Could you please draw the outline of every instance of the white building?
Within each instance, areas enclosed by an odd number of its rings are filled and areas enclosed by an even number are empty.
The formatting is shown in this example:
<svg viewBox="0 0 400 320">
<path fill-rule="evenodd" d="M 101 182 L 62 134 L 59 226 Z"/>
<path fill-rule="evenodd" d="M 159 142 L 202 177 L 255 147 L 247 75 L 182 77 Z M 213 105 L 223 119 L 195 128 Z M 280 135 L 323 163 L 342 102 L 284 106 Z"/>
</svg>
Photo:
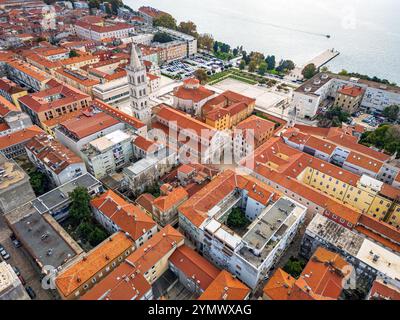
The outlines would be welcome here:
<svg viewBox="0 0 400 320">
<path fill-rule="evenodd" d="M 20 280 L 13 269 L 11 265 L 10 265 L 4 261 L 0 263 L 0 300 L 31 300 Z"/>
<path fill-rule="evenodd" d="M 133 134 L 128 131 L 117 130 L 90 142 L 82 148 L 82 152 L 89 171 L 94 176 L 99 179 L 116 172 L 116 170 L 126 166 L 132 160 L 133 154 L 132 142 Z"/>
<path fill-rule="evenodd" d="M 400 88 L 381 84 L 376 82 L 359 79 L 350 77 L 327 73 L 319 73 L 294 91 L 293 96 L 292 106 L 296 108 L 298 116 L 302 118 L 311 118 L 315 116 L 319 108 L 323 106 L 327 98 L 336 98 L 337 91 L 344 86 L 351 86 L 356 85 L 365 91 L 361 103 L 361 107 L 372 111 L 381 112 L 388 106 L 400 104 Z"/>
<path fill-rule="evenodd" d="M 25 146 L 25 150 L 30 161 L 42 172 L 47 175 L 52 182 L 57 186 L 64 184 L 74 179 L 87 172 L 83 160 L 70 150 L 56 140 L 55 142 L 54 137 L 44 134 L 33 137 Z"/>
<path fill-rule="evenodd" d="M 113 23 L 105 22 L 89 23 L 85 21 L 79 21 L 74 25 L 74 29 L 77 36 L 81 38 L 88 39 L 96 41 L 101 41 L 104 39 L 108 39 L 112 38 L 121 39 L 129 37 L 135 32 L 135 28 L 131 25 L 126 23 Z"/>
<path fill-rule="evenodd" d="M 270 189 L 257 180 L 237 175 L 229 169 L 213 180 L 205 187 L 183 204 L 179 209 L 179 225 L 186 237 L 193 242 L 199 251 L 212 262 L 221 268 L 228 270 L 247 285 L 254 289 L 260 281 L 277 262 L 294 237 L 299 227 L 304 220 L 307 208 L 285 197 L 278 199 Z M 232 208 L 240 208 L 251 223 L 243 234 L 236 233 L 227 226 L 227 220 Z"/>
<path fill-rule="evenodd" d="M 308 226 L 303 238 L 301 250 L 302 255 L 309 258 L 314 252 L 318 246 L 322 246 L 343 256 L 355 268 L 357 276 L 357 286 L 368 291 L 373 281 L 378 277 L 382 278 L 394 283 L 398 286 L 400 285 L 400 257 L 397 252 L 393 252 L 387 249 L 357 233 L 348 229 L 321 215 L 317 214 Z"/>
</svg>

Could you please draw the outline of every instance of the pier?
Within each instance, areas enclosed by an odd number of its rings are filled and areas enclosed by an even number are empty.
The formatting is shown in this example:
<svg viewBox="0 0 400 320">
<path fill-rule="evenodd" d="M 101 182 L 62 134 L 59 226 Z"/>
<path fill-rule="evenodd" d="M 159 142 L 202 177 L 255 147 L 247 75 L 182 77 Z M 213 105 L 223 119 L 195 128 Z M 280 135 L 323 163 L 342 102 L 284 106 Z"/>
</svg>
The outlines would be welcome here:
<svg viewBox="0 0 400 320">
<path fill-rule="evenodd" d="M 298 66 L 293 70 L 291 72 L 287 77 L 290 80 L 303 80 L 302 71 L 306 65 L 310 64 L 314 64 L 318 70 L 336 57 L 341 53 L 333 48 L 334 49 L 328 49 L 312 59 L 302 66 Z"/>
</svg>

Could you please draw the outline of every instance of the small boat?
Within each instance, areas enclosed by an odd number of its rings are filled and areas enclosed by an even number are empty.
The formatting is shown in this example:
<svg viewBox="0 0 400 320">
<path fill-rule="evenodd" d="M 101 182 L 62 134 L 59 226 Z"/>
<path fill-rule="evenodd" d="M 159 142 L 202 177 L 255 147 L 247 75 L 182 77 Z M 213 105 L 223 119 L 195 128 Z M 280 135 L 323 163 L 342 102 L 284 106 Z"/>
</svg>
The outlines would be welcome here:
<svg viewBox="0 0 400 320">
<path fill-rule="evenodd" d="M 329 39 L 331 37 L 328 33 L 328 35 L 325 36 Z"/>
</svg>

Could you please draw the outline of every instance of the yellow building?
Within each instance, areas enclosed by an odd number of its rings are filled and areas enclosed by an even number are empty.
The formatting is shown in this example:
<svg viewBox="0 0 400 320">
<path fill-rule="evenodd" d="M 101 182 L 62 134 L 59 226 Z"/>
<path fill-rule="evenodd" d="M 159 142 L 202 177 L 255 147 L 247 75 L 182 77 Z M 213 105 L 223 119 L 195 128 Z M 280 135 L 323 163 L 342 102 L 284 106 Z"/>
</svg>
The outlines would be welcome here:
<svg viewBox="0 0 400 320">
<path fill-rule="evenodd" d="M 355 113 L 358 109 L 361 103 L 362 98 L 365 91 L 361 88 L 356 86 L 344 86 L 344 87 L 338 90 L 334 105 L 339 107 L 344 111 L 350 114 Z"/>
<path fill-rule="evenodd" d="M 231 91 L 226 91 L 210 100 L 204 105 L 202 110 L 203 120 L 209 125 L 219 130 L 231 129 L 250 116 L 254 110 L 256 100 Z"/>
</svg>

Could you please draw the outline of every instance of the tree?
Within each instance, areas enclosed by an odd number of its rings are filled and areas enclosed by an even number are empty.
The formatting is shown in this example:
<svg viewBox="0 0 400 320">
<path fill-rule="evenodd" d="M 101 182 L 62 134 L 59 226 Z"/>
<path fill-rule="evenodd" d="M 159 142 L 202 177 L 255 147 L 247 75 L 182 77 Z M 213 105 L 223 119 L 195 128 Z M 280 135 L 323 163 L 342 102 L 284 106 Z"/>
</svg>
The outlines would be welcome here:
<svg viewBox="0 0 400 320">
<path fill-rule="evenodd" d="M 311 64 L 306 65 L 302 71 L 302 75 L 303 75 L 305 79 L 311 79 L 317 72 L 317 70 L 315 64 L 311 63 Z"/>
<path fill-rule="evenodd" d="M 398 119 L 399 115 L 400 109 L 399 105 L 392 105 L 390 106 L 385 108 L 382 113 L 385 118 L 390 122 L 394 122 Z"/>
<path fill-rule="evenodd" d="M 363 133 L 360 139 L 360 143 L 364 144 L 368 146 L 374 146 L 380 149 L 382 149 L 389 153 L 393 155 L 393 154 L 397 153 L 397 158 L 400 158 L 400 125 L 382 125 L 374 131 L 371 131 Z"/>
<path fill-rule="evenodd" d="M 251 52 L 250 55 L 250 59 L 255 62 L 258 67 L 262 61 L 263 62 L 265 58 L 263 54 L 259 52 Z"/>
<path fill-rule="evenodd" d="M 293 257 L 291 257 L 287 263 L 282 269 L 293 277 L 297 279 L 301 274 L 305 266 L 305 262 L 302 260 L 297 259 Z"/>
<path fill-rule="evenodd" d="M 153 40 L 154 42 L 165 43 L 172 41 L 173 39 L 168 33 L 162 32 L 157 32 L 154 36 Z"/>
<path fill-rule="evenodd" d="M 219 45 L 218 41 L 215 41 L 213 45 L 213 50 L 216 54 L 219 50 Z"/>
<path fill-rule="evenodd" d="M 243 59 L 240 61 L 239 68 L 240 70 L 244 70 L 246 65 L 246 63 Z"/>
<path fill-rule="evenodd" d="M 50 182 L 47 176 L 41 172 L 36 170 L 29 173 L 31 186 L 37 196 L 39 196 L 45 193 L 50 190 Z"/>
<path fill-rule="evenodd" d="M 192 21 L 189 21 L 185 22 L 180 22 L 180 23 L 177 29 L 181 32 L 192 36 L 197 38 L 198 37 L 197 28 L 196 23 L 195 25 Z"/>
<path fill-rule="evenodd" d="M 96 246 L 102 242 L 108 237 L 107 233 L 103 230 L 96 226 L 93 229 L 90 233 L 88 237 L 89 242 L 92 246 Z"/>
<path fill-rule="evenodd" d="M 276 66 L 276 59 L 274 55 L 270 55 L 272 56 L 267 56 L 265 60 L 265 62 L 266 62 L 268 66 L 268 70 L 274 70 Z"/>
<path fill-rule="evenodd" d="M 220 48 L 221 52 L 225 53 L 229 53 L 230 51 L 230 47 L 229 45 L 225 43 L 221 43 L 220 46 Z"/>
<path fill-rule="evenodd" d="M 176 30 L 174 29 L 178 28 L 176 26 L 176 19 L 174 18 L 169 14 L 165 13 L 166 14 L 163 14 L 153 20 L 153 26 L 158 27 L 158 26 L 167 28 Z"/>
<path fill-rule="evenodd" d="M 333 127 L 341 127 L 342 123 L 344 122 L 348 122 L 351 115 L 346 112 L 344 112 L 341 108 L 336 106 L 328 110 L 324 115 L 320 115 L 318 121 L 319 121 L 317 126 L 326 128 Z"/>
<path fill-rule="evenodd" d="M 198 44 L 201 49 L 204 49 L 210 51 L 212 50 L 214 44 L 214 40 L 211 34 L 202 34 L 198 36 Z"/>
<path fill-rule="evenodd" d="M 194 73 L 194 75 L 196 78 L 197 79 L 202 83 L 204 83 L 207 79 L 208 78 L 207 73 L 205 69 L 197 69 Z"/>
<path fill-rule="evenodd" d="M 69 214 L 73 222 L 77 225 L 81 224 L 80 223 L 89 221 L 91 217 L 90 202 L 90 196 L 87 191 L 85 187 L 76 187 L 69 195 L 71 202 L 69 210 Z"/>
<path fill-rule="evenodd" d="M 235 57 L 238 55 L 239 51 L 239 49 L 238 48 L 234 48 L 232 52 Z"/>
<path fill-rule="evenodd" d="M 242 210 L 238 208 L 234 208 L 229 215 L 227 221 L 228 226 L 230 227 L 237 228 L 244 228 L 249 222 Z"/>
<path fill-rule="evenodd" d="M 248 71 L 251 72 L 255 72 L 257 68 L 257 64 L 256 62 L 252 60 L 252 62 L 251 60 L 248 66 Z"/>
<path fill-rule="evenodd" d="M 77 50 L 72 50 L 69 52 L 69 56 L 70 58 L 74 57 L 78 57 L 79 56 L 77 52 L 75 51 Z"/>
<path fill-rule="evenodd" d="M 347 76 L 348 74 L 348 72 L 344 69 L 342 69 L 339 73 L 339 75 Z"/>
<path fill-rule="evenodd" d="M 268 67 L 267 63 L 263 62 L 261 63 L 260 64 L 258 69 L 258 73 L 263 76 L 264 74 L 265 76 L 266 70 L 267 72 Z"/>
</svg>

